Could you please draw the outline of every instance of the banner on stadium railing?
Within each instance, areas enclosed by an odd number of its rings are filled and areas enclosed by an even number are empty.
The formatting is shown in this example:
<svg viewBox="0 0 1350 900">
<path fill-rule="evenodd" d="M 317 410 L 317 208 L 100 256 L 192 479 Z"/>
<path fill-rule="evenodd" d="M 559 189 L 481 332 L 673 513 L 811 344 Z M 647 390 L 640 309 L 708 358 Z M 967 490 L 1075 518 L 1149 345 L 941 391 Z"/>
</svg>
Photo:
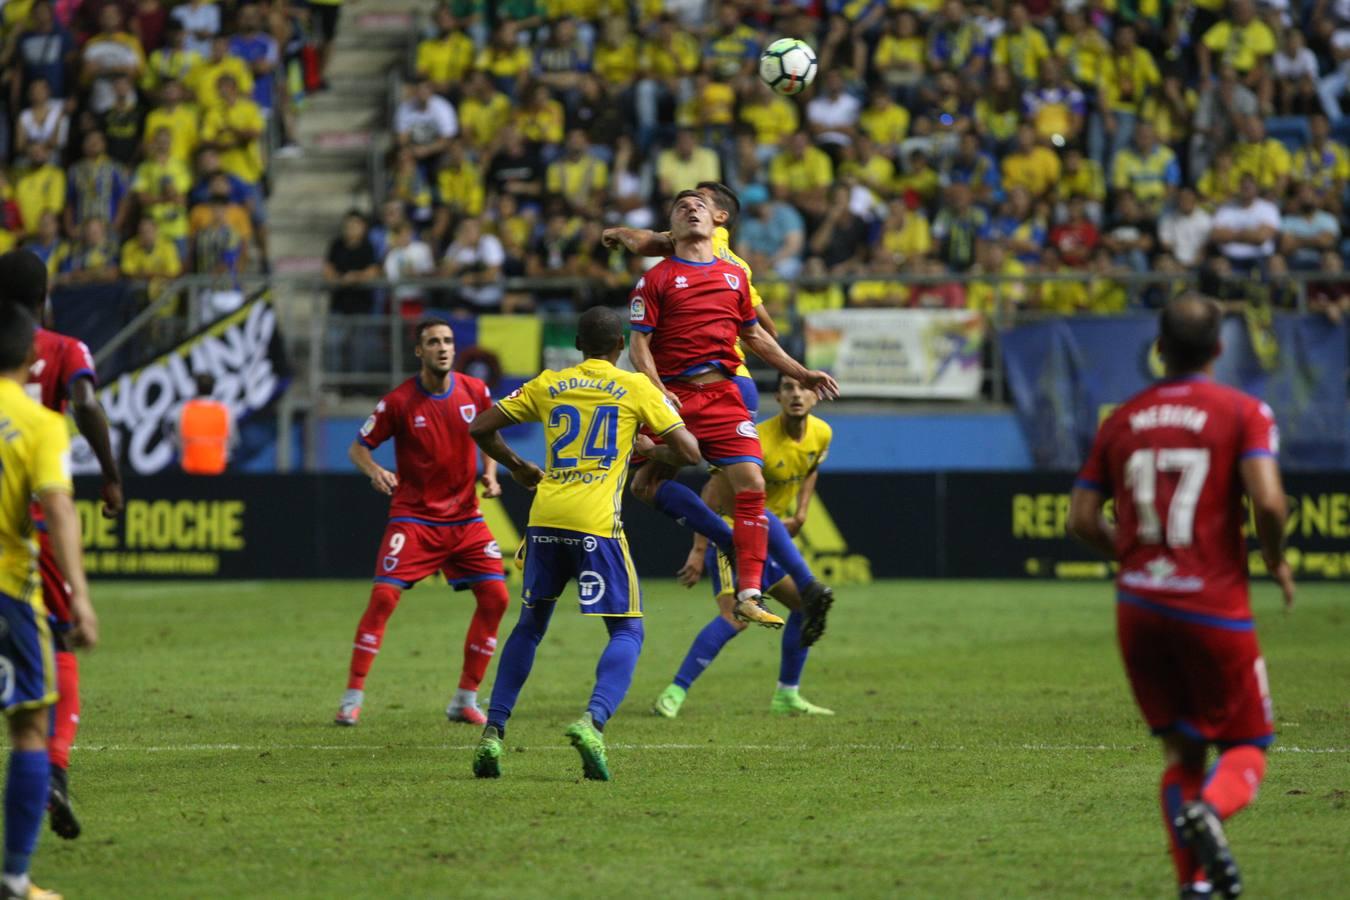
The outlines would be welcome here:
<svg viewBox="0 0 1350 900">
<path fill-rule="evenodd" d="M 239 423 L 270 404 L 286 389 L 290 374 L 274 308 L 266 295 L 260 295 L 229 315 L 204 328 L 164 354 L 132 370 L 104 378 L 98 395 L 109 420 L 115 451 L 128 474 L 149 475 L 165 471 L 176 464 L 178 454 L 174 445 L 175 417 L 182 404 L 196 395 L 195 375 L 209 372 L 216 380 L 214 396 L 228 405 Z M 98 463 L 83 438 L 77 438 L 72 449 L 74 470 L 82 475 L 98 473 Z"/>
<path fill-rule="evenodd" d="M 1113 408 L 1164 374 L 1155 347 L 1157 320 L 1154 316 L 1063 318 L 1019 325 L 1001 333 L 1001 347 L 1011 394 L 1036 463 L 1045 468 L 1076 469 L 1089 450 L 1099 422 Z M 1323 315 L 1281 315 L 1264 321 L 1231 316 L 1223 322 L 1223 352 L 1216 364 L 1216 378 L 1264 399 L 1273 408 L 1281 430 L 1281 463 L 1292 468 L 1337 468 L 1347 459 L 1346 435 L 1348 332 L 1344 323 L 1331 324 Z"/>
<path fill-rule="evenodd" d="M 985 337 L 985 324 L 982 315 L 964 310 L 869 310 L 852 309 L 809 313 L 805 319 L 806 366 L 830 372 L 838 381 L 845 397 L 963 399 L 978 395 L 982 380 L 982 350 Z"/>
<path fill-rule="evenodd" d="M 126 481 L 127 511 L 119 520 L 104 520 L 99 511 L 97 479 L 81 479 L 76 488 L 88 567 L 98 578 L 372 578 L 389 502 L 358 475 L 224 475 L 207 479 L 168 474 Z M 817 575 L 846 594 L 847 586 L 882 578 L 1035 578 L 1107 580 L 1111 566 L 1066 534 L 1072 472 L 830 473 L 820 475 L 815 503 L 798 542 Z M 1294 473 L 1285 479 L 1290 501 L 1288 557 L 1298 578 L 1350 580 L 1350 472 Z M 644 504 L 629 500 L 624 508 L 625 528 L 640 577 L 670 579 L 686 560 L 691 533 Z M 483 515 L 503 549 L 513 549 L 527 521 L 530 495 L 508 482 L 501 500 L 482 501 Z M 1261 556 L 1253 540 L 1248 561 L 1254 574 L 1262 574 Z M 690 593 L 691 611 L 704 611 L 697 591 Z M 508 564 L 508 578 L 519 576 Z"/>
</svg>

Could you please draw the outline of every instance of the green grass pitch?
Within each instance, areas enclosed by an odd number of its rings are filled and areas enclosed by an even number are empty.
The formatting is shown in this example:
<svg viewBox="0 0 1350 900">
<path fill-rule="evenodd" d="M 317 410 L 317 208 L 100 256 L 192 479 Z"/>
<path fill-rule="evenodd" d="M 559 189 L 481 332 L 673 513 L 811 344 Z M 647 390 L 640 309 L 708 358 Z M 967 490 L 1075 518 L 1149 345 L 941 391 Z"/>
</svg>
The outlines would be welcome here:
<svg viewBox="0 0 1350 900">
<path fill-rule="evenodd" d="M 1036 582 L 891 582 L 841 590 L 829 631 L 807 666 L 803 695 L 840 712 L 835 719 L 779 720 L 766 712 L 777 673 L 777 633 L 752 629 L 733 642 L 691 693 L 679 720 L 657 720 L 648 710 L 713 608 L 707 594 L 660 582 L 647 584 L 647 642 L 630 697 L 608 728 L 613 783 L 586 783 L 561 731 L 584 708 L 604 630 L 563 601 L 512 723 L 501 781 L 480 783 L 469 774 L 476 728 L 446 723 L 442 712 L 458 670 L 470 597 L 426 586 L 404 597 L 369 681 L 362 725 L 352 730 L 331 725 L 366 584 L 274 583 L 96 585 L 105 645 L 84 661 L 84 724 L 73 759 L 72 786 L 86 835 L 68 844 L 43 831 L 34 880 L 75 897 L 593 897 L 598 896 L 1173 897 L 1156 796 L 1160 755 L 1135 714 L 1116 653 L 1109 585 Z M 1344 585 L 1304 586 L 1294 615 L 1280 615 L 1273 587 L 1260 585 L 1254 603 L 1279 717 L 1279 743 L 1260 799 L 1230 825 L 1252 898 L 1348 896 L 1345 861 L 1350 853 L 1350 606 Z M 517 617 L 514 604 L 503 625 L 502 641 Z"/>
</svg>

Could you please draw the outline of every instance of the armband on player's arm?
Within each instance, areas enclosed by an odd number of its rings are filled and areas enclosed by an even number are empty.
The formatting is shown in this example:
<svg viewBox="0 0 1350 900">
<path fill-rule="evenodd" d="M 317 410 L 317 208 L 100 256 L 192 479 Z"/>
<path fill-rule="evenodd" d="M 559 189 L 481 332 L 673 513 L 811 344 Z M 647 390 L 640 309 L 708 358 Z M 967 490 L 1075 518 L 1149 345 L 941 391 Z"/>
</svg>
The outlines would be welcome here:
<svg viewBox="0 0 1350 900">
<path fill-rule="evenodd" d="M 1080 483 L 1074 486 L 1071 496 L 1068 529 L 1071 535 L 1111 560 L 1116 557 L 1115 528 L 1103 515 L 1105 496 L 1099 489 Z"/>
</svg>

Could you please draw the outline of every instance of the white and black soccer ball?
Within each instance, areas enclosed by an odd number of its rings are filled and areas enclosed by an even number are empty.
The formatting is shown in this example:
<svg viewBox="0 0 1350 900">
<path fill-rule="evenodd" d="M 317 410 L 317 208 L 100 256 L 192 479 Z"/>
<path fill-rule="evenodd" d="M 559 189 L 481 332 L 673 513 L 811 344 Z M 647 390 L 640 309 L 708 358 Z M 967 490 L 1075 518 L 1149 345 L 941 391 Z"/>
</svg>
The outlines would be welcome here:
<svg viewBox="0 0 1350 900">
<path fill-rule="evenodd" d="M 773 42 L 762 53 L 759 63 L 759 73 L 762 80 L 777 93 L 789 96 L 799 94 L 812 83 L 817 73 L 817 58 L 813 49 L 804 41 L 794 38 L 783 38 Z"/>
</svg>

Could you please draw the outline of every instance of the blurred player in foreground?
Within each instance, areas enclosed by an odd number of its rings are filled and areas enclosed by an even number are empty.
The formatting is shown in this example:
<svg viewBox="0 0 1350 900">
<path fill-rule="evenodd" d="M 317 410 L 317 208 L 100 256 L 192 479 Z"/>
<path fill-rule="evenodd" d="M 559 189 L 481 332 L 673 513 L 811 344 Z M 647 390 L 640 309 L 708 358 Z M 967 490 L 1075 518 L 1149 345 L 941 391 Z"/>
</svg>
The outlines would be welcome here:
<svg viewBox="0 0 1350 900">
<path fill-rule="evenodd" d="M 103 516 L 115 519 L 122 511 L 124 502 L 120 472 L 113 449 L 107 419 L 96 395 L 96 373 L 92 357 L 84 342 L 41 327 L 48 294 L 48 269 L 36 255 L 21 249 L 0 255 L 0 287 L 3 297 L 22 306 L 39 325 L 34 341 L 36 358 L 30 367 L 26 388 L 30 396 L 48 409 L 63 414 L 69 409 L 78 429 L 97 458 L 103 477 Z M 68 782 L 69 759 L 80 721 L 79 666 L 67 640 L 72 621 L 68 585 L 57 567 L 40 505 L 32 505 L 40 549 L 39 562 L 45 606 L 52 621 L 59 697 L 55 706 L 49 752 L 51 768 L 49 803 L 51 829 L 63 839 L 78 838 L 81 828 L 70 801 Z"/>
<path fill-rule="evenodd" d="M 47 803 L 50 774 L 48 755 L 49 708 L 58 700 L 51 634 L 42 597 L 30 503 L 35 496 L 45 515 L 52 554 L 69 590 L 70 629 L 66 637 L 71 646 L 94 647 L 99 633 L 82 566 L 80 527 L 72 496 L 68 434 L 65 419 L 29 398 L 24 388 L 33 358 L 37 324 L 31 315 L 17 303 L 0 303 L 0 470 L 0 633 L 0 663 L 4 669 L 3 707 L 8 717 L 11 746 L 4 802 L 5 850 L 0 882 L 0 898 L 53 898 L 59 896 L 32 886 L 28 872 Z"/>
<path fill-rule="evenodd" d="M 832 432 L 828 424 L 810 413 L 818 401 L 817 395 L 788 376 L 780 376 L 777 396 L 782 412 L 757 426 L 763 450 L 767 509 L 782 519 L 790 534 L 797 535 L 807 517 L 818 475 L 818 466 L 827 458 Z M 701 535 L 696 535 L 688 560 L 680 573 L 681 582 L 692 588 L 709 568 L 719 613 L 696 637 L 672 682 L 657 699 L 652 711 L 669 719 L 677 716 L 692 684 L 702 674 L 726 644 L 748 626 L 732 615 L 733 590 L 726 558 Z M 808 702 L 800 696 L 799 685 L 809 650 L 802 642 L 802 603 L 795 580 L 783 571 L 772 556 L 766 563 L 764 581 L 768 593 L 791 610 L 782 636 L 779 681 L 770 706 L 771 712 L 786 715 L 833 715 L 833 711 Z M 718 471 L 705 485 L 702 499 L 713 509 L 725 515 L 732 508 L 726 478 Z"/>
<path fill-rule="evenodd" d="M 769 522 L 765 515 L 762 451 L 755 427 L 737 387 L 728 377 L 739 365 L 737 337 L 766 362 L 808 388 L 830 397 L 838 396 L 838 386 L 827 373 L 808 370 L 789 357 L 758 322 L 749 302 L 748 284 L 742 268 L 717 258 L 712 249 L 713 207 L 698 190 L 678 193 L 669 218 L 676 255 L 656 265 L 639 281 L 629 300 L 633 335 L 630 359 L 637 370 L 650 378 L 680 410 L 707 460 L 724 471 L 733 495 L 732 549 L 735 557 L 737 593 L 732 612 L 740 619 L 781 627 L 783 621 L 763 608 L 761 585 L 769 538 Z M 662 510 L 717 542 L 726 529 L 719 516 L 686 489 L 692 500 L 688 511 L 667 506 Z M 678 469 L 655 459 L 638 471 L 633 481 L 633 494 L 654 505 Z M 808 618 L 822 620 L 826 603 L 809 607 Z"/>
<path fill-rule="evenodd" d="M 1071 495 L 1070 528 L 1078 538 L 1119 562 L 1117 609 L 1118 638 L 1133 693 L 1148 725 L 1163 741 L 1166 765 L 1161 784 L 1161 805 L 1183 898 L 1241 894 L 1242 880 L 1221 824 L 1253 800 L 1265 771 L 1265 750 L 1273 742 L 1273 718 L 1265 665 L 1257 642 L 1250 607 L 1242 494 L 1250 499 L 1263 560 L 1283 592 L 1286 610 L 1294 603 L 1294 583 L 1283 551 L 1286 501 L 1277 464 L 1278 433 L 1268 405 L 1210 379 L 1220 345 L 1221 309 L 1211 300 L 1191 296 L 1172 301 L 1161 313 L 1158 346 L 1168 377 L 1121 405 L 1103 424 Z M 1220 750 L 1211 774 L 1206 778 L 1207 750 L 1212 743 Z M 1115 524 L 1102 518 L 1106 499 L 1115 500 Z"/>
<path fill-rule="evenodd" d="M 610 780 L 602 731 L 629 689 L 644 638 L 640 590 L 621 520 L 621 502 L 635 436 L 642 425 L 667 441 L 662 451 L 682 465 L 699 461 L 698 446 L 665 396 L 641 375 L 618 370 L 615 365 L 624 347 L 623 321 L 611 310 L 596 306 L 581 316 L 576 344 L 586 360 L 571 369 L 544 372 L 476 419 L 470 431 L 484 452 L 508 468 L 517 482 L 538 492 L 531 506 L 525 546 L 523 602 L 519 620 L 503 648 L 489 706 L 488 723 L 474 756 L 473 771 L 479 778 L 498 777 L 506 724 L 530 671 L 559 597 L 569 581 L 575 580 L 582 614 L 602 617 L 610 638 L 597 666 L 595 686 L 585 714 L 565 732 L 581 756 L 586 779 Z M 500 438 L 499 429 L 526 420 L 544 423 L 549 452 L 545 470 L 521 458 Z"/>
<path fill-rule="evenodd" d="M 765 512 L 768 525 L 768 553 L 770 559 L 791 575 L 802 598 L 804 610 L 803 645 L 809 647 L 823 634 L 829 609 L 833 601 L 833 592 L 828 586 L 818 581 L 778 516 L 770 509 Z M 777 338 L 776 327 L 754 285 L 751 267 L 730 248 L 729 228 L 733 227 L 740 211 L 739 199 L 731 189 L 719 182 L 705 181 L 698 184 L 696 189 L 711 206 L 714 228 L 712 239 L 713 253 L 718 259 L 741 268 L 757 320 L 770 337 Z M 701 502 L 690 488 L 673 479 L 662 482 L 649 501 L 665 514 L 713 541 L 726 557 L 734 557 L 734 529 Z M 670 232 L 660 233 L 644 229 L 610 228 L 603 233 L 608 246 L 622 245 L 634 254 L 651 257 L 670 257 L 675 255 L 675 244 Z M 731 378 L 739 390 L 751 421 L 757 418 L 759 403 L 758 389 L 745 364 L 744 348 L 739 340 L 736 344 L 737 365 Z"/>
<path fill-rule="evenodd" d="M 376 490 L 393 498 L 378 558 L 370 601 L 356 632 L 347 686 L 335 720 L 337 725 L 357 725 L 364 700 L 364 684 L 390 618 L 404 590 L 440 570 L 456 590 L 471 589 L 477 602 L 464 645 L 464 660 L 459 688 L 445 711 L 449 720 L 482 725 L 486 720 L 477 704 L 477 691 L 495 649 L 500 621 L 509 603 L 499 546 L 480 514 L 475 488 L 481 480 L 484 498 L 500 497 L 495 461 L 485 458 L 481 479 L 478 474 L 478 452 L 469 435 L 469 423 L 492 403 L 484 382 L 452 369 L 455 349 L 453 331 L 444 320 L 425 319 L 416 326 L 416 354 L 421 363 L 419 373 L 382 398 L 348 452 L 351 459 Z M 370 453 L 390 438 L 394 440 L 397 474 L 381 467 Z"/>
</svg>

